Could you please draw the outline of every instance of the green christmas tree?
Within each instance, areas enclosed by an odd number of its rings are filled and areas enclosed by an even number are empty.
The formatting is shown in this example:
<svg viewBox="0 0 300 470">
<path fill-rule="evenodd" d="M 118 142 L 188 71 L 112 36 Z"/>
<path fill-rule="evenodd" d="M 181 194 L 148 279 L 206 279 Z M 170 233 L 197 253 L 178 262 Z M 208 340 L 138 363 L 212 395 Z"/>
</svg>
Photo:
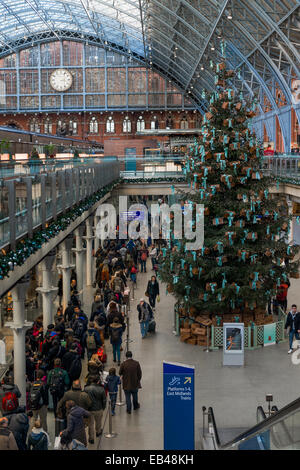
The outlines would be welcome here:
<svg viewBox="0 0 300 470">
<path fill-rule="evenodd" d="M 298 268 L 298 264 L 292 261 L 298 249 L 287 244 L 291 221 L 277 196 L 271 196 L 269 190 L 275 179 L 264 175 L 261 169 L 263 150 L 251 128 L 250 120 L 255 114 L 256 104 L 247 105 L 241 93 L 237 95 L 230 87 L 230 79 L 235 76 L 235 72 L 227 69 L 223 62 L 216 65 L 216 90 L 209 98 L 209 110 L 204 116 L 200 138 L 191 148 L 185 162 L 184 171 L 191 190 L 183 196 L 195 208 L 195 203 L 204 205 L 204 244 L 201 249 L 194 251 L 185 251 L 185 245 L 188 240 L 176 240 L 172 234 L 169 243 L 169 249 L 163 249 L 161 268 L 159 274 L 160 278 L 167 283 L 169 292 L 173 292 L 176 298 L 184 303 L 186 310 L 220 314 L 242 312 L 248 309 L 264 308 L 281 283 L 289 278 L 289 274 Z"/>
</svg>

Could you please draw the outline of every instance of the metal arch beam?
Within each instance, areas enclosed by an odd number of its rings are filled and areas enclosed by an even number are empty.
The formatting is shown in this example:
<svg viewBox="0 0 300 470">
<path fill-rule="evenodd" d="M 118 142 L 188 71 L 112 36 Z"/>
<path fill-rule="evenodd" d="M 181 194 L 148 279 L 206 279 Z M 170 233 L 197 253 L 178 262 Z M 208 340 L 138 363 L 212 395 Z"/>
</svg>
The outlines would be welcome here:
<svg viewBox="0 0 300 470">
<path fill-rule="evenodd" d="M 33 5 L 31 3 L 29 0 L 25 0 L 25 1 L 35 12 L 40 18 L 43 22 L 53 33 L 57 38 L 58 40 L 59 38 L 59 37 L 47 20 L 46 21 L 40 13 L 38 9 Z M 46 16 L 47 16 L 44 10 L 42 9 L 41 9 L 45 15 Z"/>
<path fill-rule="evenodd" d="M 97 28 L 96 28 L 92 19 L 83 0 L 80 0 L 80 2 L 90 22 L 92 27 L 94 30 L 96 34 L 96 36 L 100 38 L 100 41 L 102 45 L 104 45 L 102 37 L 99 36 L 99 33 Z"/>
<path fill-rule="evenodd" d="M 230 48 L 237 54 L 248 67 L 254 75 L 262 87 L 264 89 L 265 93 L 270 101 L 275 112 L 278 118 L 279 123 L 281 128 L 285 150 L 288 149 L 289 145 L 286 139 L 287 136 L 285 134 L 284 125 L 280 111 L 278 107 L 272 94 L 262 78 L 254 67 L 249 61 L 238 49 L 238 48 L 231 43 L 229 43 L 228 46 Z"/>
<path fill-rule="evenodd" d="M 281 86 L 286 96 L 286 98 L 290 98 L 290 102 L 292 102 L 292 96 L 291 91 L 289 87 L 277 66 L 261 46 L 245 28 L 237 21 L 231 20 L 233 26 L 249 39 L 254 45 L 256 50 L 258 50 L 262 56 L 269 65 L 274 75 L 277 79 Z"/>
<path fill-rule="evenodd" d="M 224 0 L 223 4 L 215 21 L 207 38 L 204 45 L 201 50 L 198 58 L 193 68 L 188 81 L 186 85 L 185 86 L 185 90 L 187 89 L 192 79 L 195 72 L 201 61 L 210 41 L 213 35 L 222 16 L 230 0 Z"/>
<path fill-rule="evenodd" d="M 146 51 L 146 40 L 144 27 L 143 12 L 141 1 L 142 0 L 138 0 L 139 2 L 140 18 L 142 30 L 143 43 L 144 51 L 145 63 L 148 59 Z"/>
<path fill-rule="evenodd" d="M 16 18 L 18 22 L 24 26 L 31 35 L 31 32 L 29 28 L 28 27 L 27 23 L 23 21 L 23 19 L 19 17 L 19 15 L 15 13 L 15 11 L 5 2 L 2 1 L 4 0 L 0 0 L 0 2 L 3 6 L 8 12 L 8 13 Z"/>
<path fill-rule="evenodd" d="M 185 0 L 180 0 L 180 3 L 184 5 L 186 7 L 197 17 L 203 22 L 206 26 L 211 27 L 211 22 L 204 16 L 200 13 L 198 9 L 195 8 L 189 3 Z"/>
<path fill-rule="evenodd" d="M 264 10 L 256 2 L 256 6 L 254 7 L 251 2 L 248 1 L 245 7 L 249 9 L 254 10 L 254 14 L 263 18 L 266 23 L 272 27 L 272 35 L 275 31 L 278 35 L 295 56 L 300 64 L 300 54 L 294 46 L 289 40 L 279 27 L 279 25 L 288 19 L 300 7 L 300 3 L 298 0 L 298 5 L 296 5 L 291 9 L 287 15 L 281 19 L 279 23 L 274 22 L 270 16 L 266 14 Z M 244 4 L 244 0 L 240 0 L 243 4 Z"/>
</svg>

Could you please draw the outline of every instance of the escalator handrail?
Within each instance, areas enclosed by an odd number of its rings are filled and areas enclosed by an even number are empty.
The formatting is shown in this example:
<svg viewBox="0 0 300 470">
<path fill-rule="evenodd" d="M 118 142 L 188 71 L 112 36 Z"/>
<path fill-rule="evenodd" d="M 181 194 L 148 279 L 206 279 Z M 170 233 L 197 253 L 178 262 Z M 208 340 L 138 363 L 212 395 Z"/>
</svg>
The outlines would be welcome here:
<svg viewBox="0 0 300 470">
<path fill-rule="evenodd" d="M 267 418 L 263 421 L 250 428 L 246 431 L 227 443 L 220 446 L 220 449 L 224 450 L 224 449 L 232 447 L 237 444 L 241 441 L 252 436 L 254 436 L 268 430 L 270 427 L 282 421 L 283 419 L 288 417 L 298 410 L 300 411 L 300 398 L 298 398 L 281 409 L 275 414 Z"/>
<path fill-rule="evenodd" d="M 221 443 L 220 441 L 218 432 L 215 420 L 213 409 L 214 408 L 210 407 L 208 409 L 208 417 L 209 423 L 211 423 L 213 427 L 214 433 L 215 438 L 218 449 L 221 445 Z"/>
<path fill-rule="evenodd" d="M 261 407 L 263 406 L 259 406 L 257 407 L 257 411 L 256 415 L 257 417 L 258 418 L 258 413 L 260 412 L 263 418 L 264 421 L 267 417 L 263 408 Z M 260 420 L 259 422 L 261 422 Z M 257 420 L 259 419 L 256 420 L 259 421 Z"/>
<path fill-rule="evenodd" d="M 292 437 L 288 429 L 287 428 L 286 424 L 284 423 L 285 422 L 281 423 L 284 430 L 286 434 L 287 435 L 290 442 L 294 442 L 293 441 Z M 271 410 L 276 413 L 280 412 L 279 411 L 277 406 L 275 405 L 273 406 L 272 406 Z"/>
</svg>

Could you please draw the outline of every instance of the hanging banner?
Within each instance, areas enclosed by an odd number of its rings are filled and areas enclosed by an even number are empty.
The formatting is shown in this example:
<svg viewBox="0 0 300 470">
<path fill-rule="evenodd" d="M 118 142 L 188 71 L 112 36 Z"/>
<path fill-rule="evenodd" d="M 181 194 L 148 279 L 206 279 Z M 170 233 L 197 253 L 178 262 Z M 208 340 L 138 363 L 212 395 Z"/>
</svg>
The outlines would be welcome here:
<svg viewBox="0 0 300 470">
<path fill-rule="evenodd" d="M 164 360 L 163 365 L 164 410 L 164 450 L 194 450 L 195 432 L 194 434 L 195 422 L 194 391 L 194 366 L 191 366 L 178 363 L 166 362 Z"/>
<path fill-rule="evenodd" d="M 276 344 L 276 323 L 274 323 L 270 324 L 264 325 L 264 346 L 266 346 Z"/>
</svg>

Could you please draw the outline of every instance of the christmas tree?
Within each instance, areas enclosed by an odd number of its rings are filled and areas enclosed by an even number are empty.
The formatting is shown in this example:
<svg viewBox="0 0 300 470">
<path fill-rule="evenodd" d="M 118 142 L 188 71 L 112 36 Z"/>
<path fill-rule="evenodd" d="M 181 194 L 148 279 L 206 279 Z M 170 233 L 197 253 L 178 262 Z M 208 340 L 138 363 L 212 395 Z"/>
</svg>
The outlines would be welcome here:
<svg viewBox="0 0 300 470">
<path fill-rule="evenodd" d="M 184 197 L 194 209 L 196 204 L 204 204 L 204 244 L 201 249 L 194 251 L 185 251 L 186 239 L 177 240 L 171 235 L 168 249 L 163 249 L 159 275 L 161 279 L 167 283 L 169 292 L 173 292 L 176 298 L 184 303 L 186 310 L 218 314 L 242 312 L 248 309 L 261 308 L 265 309 L 267 303 L 275 293 L 280 284 L 288 279 L 290 273 L 297 269 L 299 264 L 291 262 L 298 249 L 287 244 L 291 221 L 277 196 L 271 196 L 269 190 L 274 181 L 272 177 L 266 176 L 261 171 L 263 154 L 262 144 L 258 143 L 249 121 L 255 114 L 256 103 L 246 104 L 241 92 L 237 96 L 230 86 L 230 81 L 235 75 L 234 71 L 226 69 L 225 61 L 215 66 L 215 76 L 216 91 L 210 95 L 208 112 L 204 115 L 200 137 L 191 148 L 186 158 L 184 170 L 191 190 Z"/>
</svg>

